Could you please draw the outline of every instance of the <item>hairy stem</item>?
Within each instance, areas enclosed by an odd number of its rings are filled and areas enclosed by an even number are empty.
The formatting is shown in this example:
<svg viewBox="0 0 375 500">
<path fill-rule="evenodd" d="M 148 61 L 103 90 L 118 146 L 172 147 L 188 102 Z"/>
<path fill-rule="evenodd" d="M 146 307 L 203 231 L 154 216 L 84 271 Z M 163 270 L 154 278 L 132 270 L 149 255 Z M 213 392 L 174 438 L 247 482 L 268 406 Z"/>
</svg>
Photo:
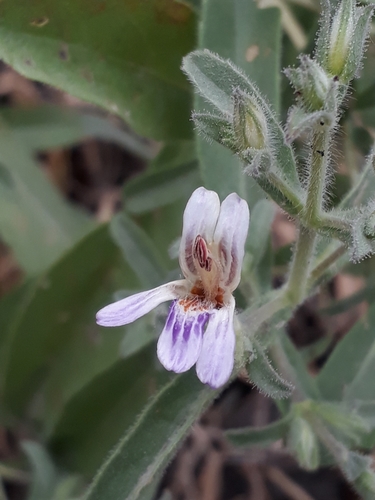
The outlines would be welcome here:
<svg viewBox="0 0 375 500">
<path fill-rule="evenodd" d="M 322 276 L 332 265 L 336 263 L 339 258 L 344 255 L 347 250 L 346 246 L 344 244 L 340 244 L 335 248 L 322 259 L 318 262 L 312 270 L 308 282 L 308 288 L 312 288 L 317 280 L 322 277 Z"/>
<path fill-rule="evenodd" d="M 309 176 L 306 203 L 304 211 L 304 223 L 308 226 L 314 227 L 319 220 L 323 209 L 324 195 L 326 185 L 328 165 L 330 138 L 331 140 L 331 132 L 329 128 L 313 134 L 311 145 L 311 150 L 309 168 L 310 175 Z"/>
<path fill-rule="evenodd" d="M 313 230 L 307 229 L 302 226 L 299 229 L 295 250 L 290 270 L 289 278 L 286 287 L 286 292 L 290 305 L 295 306 L 302 302 L 305 298 L 307 293 L 307 286 L 309 275 L 311 262 L 315 246 L 316 233 Z"/>
</svg>

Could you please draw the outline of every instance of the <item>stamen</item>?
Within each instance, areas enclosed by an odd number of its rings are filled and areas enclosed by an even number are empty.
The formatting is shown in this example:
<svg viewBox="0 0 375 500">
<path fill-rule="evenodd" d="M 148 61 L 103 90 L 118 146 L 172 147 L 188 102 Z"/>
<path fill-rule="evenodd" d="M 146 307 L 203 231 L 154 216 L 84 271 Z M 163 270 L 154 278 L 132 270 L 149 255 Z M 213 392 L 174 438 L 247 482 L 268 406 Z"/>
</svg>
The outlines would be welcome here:
<svg viewBox="0 0 375 500">
<path fill-rule="evenodd" d="M 197 282 L 192 288 L 189 295 L 184 298 L 179 300 L 179 305 L 183 308 L 185 312 L 189 311 L 205 311 L 215 309 L 221 309 L 224 305 L 224 290 L 219 287 L 216 292 L 216 294 L 213 301 L 207 297 L 205 291 L 200 282 Z"/>
<path fill-rule="evenodd" d="M 194 247 L 194 257 L 197 261 L 200 267 L 208 272 L 211 271 L 212 265 L 212 259 L 209 255 L 209 252 L 206 241 L 199 235 L 195 238 Z"/>
</svg>

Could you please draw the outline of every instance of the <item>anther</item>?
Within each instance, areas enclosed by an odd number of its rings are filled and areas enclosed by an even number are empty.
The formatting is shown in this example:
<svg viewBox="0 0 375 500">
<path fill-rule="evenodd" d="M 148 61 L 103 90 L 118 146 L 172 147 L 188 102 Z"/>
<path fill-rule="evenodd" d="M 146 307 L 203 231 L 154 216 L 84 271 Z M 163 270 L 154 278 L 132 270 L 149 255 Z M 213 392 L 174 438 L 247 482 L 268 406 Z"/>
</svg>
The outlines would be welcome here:
<svg viewBox="0 0 375 500">
<path fill-rule="evenodd" d="M 209 252 L 207 245 L 204 239 L 199 234 L 195 240 L 193 253 L 196 260 L 201 268 L 207 271 L 211 271 L 212 265 L 212 258 L 208 256 Z"/>
</svg>

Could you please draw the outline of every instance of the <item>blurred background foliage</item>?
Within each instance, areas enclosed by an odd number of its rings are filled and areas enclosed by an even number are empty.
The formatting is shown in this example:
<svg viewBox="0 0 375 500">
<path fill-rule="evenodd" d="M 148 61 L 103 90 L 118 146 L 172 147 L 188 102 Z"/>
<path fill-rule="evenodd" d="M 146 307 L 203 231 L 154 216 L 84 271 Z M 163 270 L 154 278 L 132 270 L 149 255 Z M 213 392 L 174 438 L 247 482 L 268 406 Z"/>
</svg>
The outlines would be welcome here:
<svg viewBox="0 0 375 500">
<path fill-rule="evenodd" d="M 193 499 L 357 499 L 340 471 L 325 467 L 332 462 L 323 454 L 318 469 L 309 473 L 299 466 L 282 444 L 288 441 L 292 449 L 290 401 L 276 404 L 251 385 L 244 374 L 210 406 L 217 394 L 200 385 L 192 372 L 178 377 L 163 370 L 156 360 L 154 341 L 161 330 L 167 307 L 162 307 L 131 325 L 109 331 L 95 325 L 95 312 L 109 301 L 157 285 L 180 275 L 177 256 L 183 209 L 193 190 L 200 185 L 216 190 L 221 197 L 236 190 L 253 208 L 244 271 L 245 279 L 237 297 L 238 308 L 244 307 L 249 289 L 255 299 L 281 283 L 290 257 L 295 227 L 242 171 L 239 160 L 219 144 L 210 144 L 195 135 L 190 117 L 192 109 L 204 106 L 180 69 L 182 57 L 195 48 L 207 48 L 235 62 L 258 86 L 283 121 L 294 96 L 280 70 L 295 63 L 299 52 L 311 52 L 318 24 L 319 6 L 318 0 L 123 0 L 42 0 L 34 2 L 3 0 L 0 4 L 0 233 L 0 500 L 73 500 L 81 497 L 108 453 L 121 440 L 116 452 L 97 479 L 89 500 L 154 498 Z M 371 452 L 375 442 L 375 386 L 374 258 L 354 266 L 344 261 L 337 274 L 323 284 L 319 292 L 297 311 L 282 337 L 304 391 L 314 400 L 353 406 L 358 398 L 362 404 L 356 410 L 369 425 L 354 434 L 357 450 Z M 337 204 L 349 188 L 373 142 L 375 131 L 375 46 L 370 43 L 360 79 L 355 81 L 337 140 L 337 166 L 332 204 Z M 259 357 L 250 372 L 251 379 L 275 396 L 288 389 Z M 172 458 L 193 423 L 204 413 L 173 462 Z M 342 410 L 322 406 L 334 420 Z M 296 143 L 296 151 L 302 159 L 307 152 Z"/>
</svg>

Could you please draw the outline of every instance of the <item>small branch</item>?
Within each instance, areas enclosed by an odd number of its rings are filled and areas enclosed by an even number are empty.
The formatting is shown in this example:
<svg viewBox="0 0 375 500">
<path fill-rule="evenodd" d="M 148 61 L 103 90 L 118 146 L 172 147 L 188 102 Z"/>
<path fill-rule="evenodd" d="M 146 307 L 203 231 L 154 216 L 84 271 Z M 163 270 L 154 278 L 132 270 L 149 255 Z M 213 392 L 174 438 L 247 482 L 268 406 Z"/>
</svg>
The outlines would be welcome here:
<svg viewBox="0 0 375 500">
<path fill-rule="evenodd" d="M 278 312 L 289 305 L 288 304 L 285 294 L 282 289 L 277 296 L 257 309 L 253 311 L 246 311 L 237 317 L 242 324 L 247 324 L 248 328 L 251 332 L 251 333 L 255 333 L 262 325 L 264 323 L 271 318 Z"/>
<path fill-rule="evenodd" d="M 338 259 L 346 253 L 347 249 L 343 243 L 337 247 L 331 252 L 322 260 L 315 265 L 311 272 L 308 282 L 308 288 L 311 289 L 316 281 L 328 270 L 330 266 L 336 263 Z"/>
<path fill-rule="evenodd" d="M 274 187 L 276 189 L 286 198 L 293 207 L 293 210 L 295 214 L 302 212 L 304 205 L 302 201 L 294 191 L 278 176 L 274 172 L 270 171 L 268 174 L 268 178 L 271 183 Z"/>
<path fill-rule="evenodd" d="M 0 463 L 0 478 L 11 481 L 16 482 L 23 484 L 27 484 L 30 482 L 31 478 L 30 474 L 27 472 L 12 468 L 4 465 Z"/>
<path fill-rule="evenodd" d="M 277 467 L 270 466 L 265 469 L 268 479 L 272 482 L 281 490 L 292 500 L 313 500 L 315 499 L 311 496 L 302 488 Z"/>
</svg>

